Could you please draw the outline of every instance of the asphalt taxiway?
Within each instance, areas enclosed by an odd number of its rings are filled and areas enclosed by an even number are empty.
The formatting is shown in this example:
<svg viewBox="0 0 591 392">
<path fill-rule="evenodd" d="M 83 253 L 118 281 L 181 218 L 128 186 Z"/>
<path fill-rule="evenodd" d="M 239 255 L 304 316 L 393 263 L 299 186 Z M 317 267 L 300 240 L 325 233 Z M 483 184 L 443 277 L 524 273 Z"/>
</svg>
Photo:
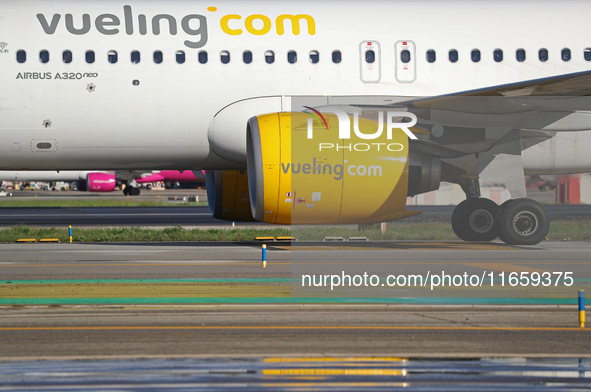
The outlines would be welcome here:
<svg viewBox="0 0 591 392">
<path fill-rule="evenodd" d="M 557 391 L 587 391 L 591 386 L 590 372 L 591 366 L 584 358 L 461 358 L 454 359 L 403 357 L 390 356 L 380 357 L 334 357 L 328 356 L 274 357 L 250 357 L 184 358 L 145 358 L 136 360 L 102 359 L 39 361 L 18 361 L 0 366 L 0 383 L 4 390 L 33 390 L 42 392 L 59 390 L 78 391 L 98 390 L 103 391 L 144 391 L 148 390 L 185 391 L 342 391 L 389 391 L 403 388 L 412 391 L 484 391 L 517 390 L 524 392 Z"/>
<path fill-rule="evenodd" d="M 3 358 L 132 356 L 255 355 L 327 355 L 387 355 L 471 356 L 502 355 L 587 356 L 591 354 L 590 329 L 579 327 L 577 304 L 578 289 L 587 287 L 590 281 L 590 242 L 546 242 L 534 247 L 510 247 L 501 243 L 473 244 L 450 242 L 403 242 L 338 245 L 322 243 L 297 245 L 275 244 L 269 246 L 267 267 L 262 267 L 260 245 L 235 243 L 113 244 L 2 244 L 0 267 L 0 336 Z M 295 259 L 298 268 L 306 268 L 313 273 L 317 267 L 340 270 L 348 265 L 380 265 L 384 270 L 404 275 L 442 272 L 459 275 L 495 272 L 495 280 L 470 289 L 446 287 L 432 291 L 427 287 L 418 287 L 412 293 L 398 288 L 399 296 L 352 290 L 336 295 L 324 286 L 322 292 L 301 293 L 298 279 L 293 279 Z M 563 278 L 551 281 L 552 287 L 534 287 L 534 283 L 512 287 L 508 297 L 501 288 L 486 287 L 499 282 L 498 274 L 572 271 L 573 284 L 568 286 Z"/>
</svg>

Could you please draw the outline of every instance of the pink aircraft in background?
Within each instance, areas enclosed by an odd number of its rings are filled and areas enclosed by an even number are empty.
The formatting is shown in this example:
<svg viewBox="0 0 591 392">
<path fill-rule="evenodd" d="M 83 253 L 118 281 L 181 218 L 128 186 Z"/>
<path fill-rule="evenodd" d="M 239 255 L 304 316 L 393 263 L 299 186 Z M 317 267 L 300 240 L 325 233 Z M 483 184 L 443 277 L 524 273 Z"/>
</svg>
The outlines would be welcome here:
<svg viewBox="0 0 591 392">
<path fill-rule="evenodd" d="M 140 189 L 133 184 L 136 183 L 148 183 L 161 181 L 170 182 L 190 182 L 206 178 L 200 171 L 197 176 L 190 170 L 183 171 L 169 170 L 163 171 L 146 172 L 130 171 L 98 172 L 84 171 L 0 171 L 0 182 L 4 181 L 17 182 L 34 182 L 38 181 L 47 182 L 63 181 L 66 182 L 78 182 L 80 190 L 87 190 L 90 192 L 111 192 L 115 190 L 117 186 L 117 182 L 127 182 L 127 186 L 122 190 L 125 195 L 136 196 L 140 194 Z"/>
<path fill-rule="evenodd" d="M 184 182 L 195 181 L 205 179 L 205 175 L 201 172 L 197 177 L 194 172 L 189 170 L 182 171 L 172 170 L 164 170 L 162 171 L 156 171 L 141 176 L 143 177 L 136 178 L 136 183 L 148 183 L 161 181 L 170 182 Z"/>
</svg>

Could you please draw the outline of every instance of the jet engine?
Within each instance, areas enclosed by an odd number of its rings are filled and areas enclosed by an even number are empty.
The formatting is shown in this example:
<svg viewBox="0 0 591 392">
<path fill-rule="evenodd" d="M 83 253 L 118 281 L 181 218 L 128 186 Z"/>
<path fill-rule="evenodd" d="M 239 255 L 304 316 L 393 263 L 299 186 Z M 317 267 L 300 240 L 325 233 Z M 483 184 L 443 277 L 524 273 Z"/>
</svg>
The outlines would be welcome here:
<svg viewBox="0 0 591 392">
<path fill-rule="evenodd" d="M 385 126 L 386 121 L 379 121 L 350 116 L 323 115 L 315 116 L 305 113 L 275 113 L 250 118 L 247 128 L 247 165 L 250 205 L 254 219 L 261 222 L 281 224 L 350 224 L 379 222 L 400 219 L 417 213 L 413 211 L 405 211 L 407 195 L 425 192 L 438 188 L 440 179 L 439 160 L 425 153 L 409 150 L 409 138 L 402 130 Z M 343 124 L 350 125 L 349 129 L 342 130 Z"/>
<path fill-rule="evenodd" d="M 206 185 L 209 208 L 212 215 L 215 218 L 223 220 L 247 222 L 254 221 L 251 212 L 249 201 L 248 179 L 246 171 L 232 171 L 214 172 L 210 171 L 206 172 Z"/>
<path fill-rule="evenodd" d="M 102 173 L 89 173 L 87 176 L 87 187 L 88 191 L 93 192 L 110 192 L 114 190 L 116 186 L 116 177 L 114 174 Z"/>
</svg>

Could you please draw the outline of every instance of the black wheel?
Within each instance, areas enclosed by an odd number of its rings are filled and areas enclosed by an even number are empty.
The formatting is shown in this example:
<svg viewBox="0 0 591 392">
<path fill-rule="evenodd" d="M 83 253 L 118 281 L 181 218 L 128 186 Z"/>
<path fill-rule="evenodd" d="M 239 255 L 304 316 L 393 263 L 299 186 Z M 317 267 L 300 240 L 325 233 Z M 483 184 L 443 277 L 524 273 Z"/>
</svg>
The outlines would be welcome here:
<svg viewBox="0 0 591 392">
<path fill-rule="evenodd" d="M 465 241 L 491 241 L 498 237 L 498 223 L 497 219 L 499 206 L 491 200 L 482 198 L 472 198 L 464 201 L 457 206 L 453 212 L 451 221 L 454 232 L 459 238 Z"/>
<path fill-rule="evenodd" d="M 123 190 L 123 194 L 126 196 L 129 196 L 129 193 L 130 187 L 126 186 Z"/>
<path fill-rule="evenodd" d="M 140 189 L 136 187 L 131 187 L 131 189 L 129 191 L 129 195 L 132 196 L 139 196 L 140 194 Z"/>
<path fill-rule="evenodd" d="M 545 239 L 549 230 L 549 220 L 546 210 L 537 202 L 530 199 L 523 198 L 506 201 L 499 209 L 499 237 L 505 242 L 512 245 L 533 245 L 537 244 Z"/>
</svg>

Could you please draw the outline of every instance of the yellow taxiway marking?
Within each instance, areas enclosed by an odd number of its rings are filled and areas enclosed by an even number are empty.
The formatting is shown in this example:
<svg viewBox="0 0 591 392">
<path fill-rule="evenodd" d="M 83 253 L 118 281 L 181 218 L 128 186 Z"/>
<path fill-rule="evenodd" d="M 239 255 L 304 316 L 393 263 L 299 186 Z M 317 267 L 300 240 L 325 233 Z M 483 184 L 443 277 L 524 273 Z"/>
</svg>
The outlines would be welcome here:
<svg viewBox="0 0 591 392">
<path fill-rule="evenodd" d="M 510 272 L 537 272 L 541 273 L 546 272 L 552 272 L 547 270 L 528 267 L 523 266 L 515 264 L 505 263 L 486 263 L 460 263 L 458 264 L 468 266 L 480 268 L 487 270 L 499 271 Z"/>
<path fill-rule="evenodd" d="M 278 297 L 289 297 L 291 293 L 290 285 L 261 285 L 245 283 L 197 283 L 161 283 L 157 284 L 147 283 L 90 283 L 88 284 L 46 284 L 24 285 L 0 285 L 0 298 L 120 298 L 124 297 L 139 298 L 148 298 L 165 296 L 170 297 L 188 298 L 199 297 L 255 297 L 259 298 Z"/>
<path fill-rule="evenodd" d="M 341 358 L 337 357 L 288 357 L 284 358 L 278 357 L 272 358 L 265 358 L 262 362 L 269 363 L 293 363 L 302 362 L 306 363 L 313 362 L 385 362 L 383 361 L 392 362 L 403 362 L 408 360 L 408 358 L 392 357 L 345 357 Z"/>
<path fill-rule="evenodd" d="M 263 375 L 278 376 L 278 375 L 309 376 L 343 375 L 367 375 L 371 376 L 390 375 L 406 375 L 407 371 L 403 369 L 402 370 L 380 369 L 263 369 L 262 371 Z"/>
<path fill-rule="evenodd" d="M 249 326 L 87 326 L 65 327 L 0 327 L 0 331 L 61 331 L 84 330 L 259 330 L 263 329 L 274 330 L 439 330 L 494 331 L 580 331 L 591 332 L 591 328 L 569 327 L 464 327 L 454 326 L 391 326 L 328 326 L 324 325 L 318 326 L 284 326 L 262 325 L 254 326 Z"/>
</svg>

